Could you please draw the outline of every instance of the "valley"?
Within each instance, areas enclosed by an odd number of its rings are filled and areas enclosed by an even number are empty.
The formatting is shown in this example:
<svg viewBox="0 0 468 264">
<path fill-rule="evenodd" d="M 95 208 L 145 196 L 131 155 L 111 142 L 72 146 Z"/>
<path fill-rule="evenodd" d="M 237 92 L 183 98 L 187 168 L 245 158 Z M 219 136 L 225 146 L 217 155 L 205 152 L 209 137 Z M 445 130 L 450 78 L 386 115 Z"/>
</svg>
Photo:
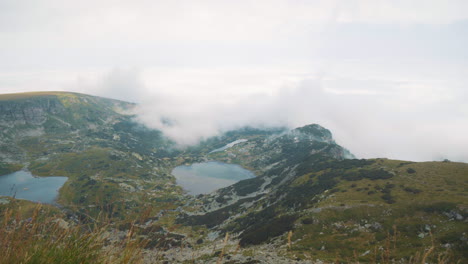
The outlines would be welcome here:
<svg viewBox="0 0 468 264">
<path fill-rule="evenodd" d="M 384 159 L 356 159 L 351 152 L 336 143 L 330 131 L 316 124 L 291 129 L 282 127 L 270 128 L 245 127 L 208 138 L 193 146 L 181 147 L 158 131 L 150 129 L 135 121 L 134 104 L 81 94 L 56 92 L 0 95 L 0 174 L 4 175 L 25 169 L 38 176 L 61 176 L 69 178 L 60 190 L 57 201 L 60 207 L 44 205 L 43 216 L 75 226 L 99 225 L 106 234 L 99 245 L 97 257 L 129 249 L 136 254 L 127 259 L 118 257 L 106 262 L 125 263 L 298 263 L 419 263 L 424 257 L 427 262 L 463 263 L 468 260 L 468 164 L 453 162 L 415 162 Z M 217 175 L 203 177 L 208 182 L 218 180 L 233 181 L 220 188 L 215 184 L 207 189 L 187 192 L 174 171 L 214 163 L 240 166 L 237 171 L 246 169 L 252 173 L 234 179 L 218 167 Z M 15 212 L 26 219 L 34 215 L 35 203 L 5 197 L 0 200 L 0 222 L 7 227 L 9 214 Z M 186 180 L 193 176 L 185 173 Z"/>
</svg>

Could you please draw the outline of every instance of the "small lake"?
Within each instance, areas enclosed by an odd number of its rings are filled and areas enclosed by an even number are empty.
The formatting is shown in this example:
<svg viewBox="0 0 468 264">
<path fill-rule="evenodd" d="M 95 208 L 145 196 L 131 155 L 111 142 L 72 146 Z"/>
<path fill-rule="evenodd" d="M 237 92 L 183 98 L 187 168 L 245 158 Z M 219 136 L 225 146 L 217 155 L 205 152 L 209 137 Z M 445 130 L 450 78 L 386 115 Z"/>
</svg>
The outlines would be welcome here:
<svg viewBox="0 0 468 264">
<path fill-rule="evenodd" d="M 251 171 L 244 169 L 242 166 L 212 161 L 211 162 L 197 163 L 186 166 L 179 166 L 173 169 L 172 173 L 176 178 L 178 184 L 188 191 L 189 194 L 194 195 L 209 193 L 220 188 L 226 187 L 235 183 L 241 180 L 252 178 L 256 176 Z"/>
<path fill-rule="evenodd" d="M 24 171 L 20 171 L 5 175 L 0 176 L 0 196 L 8 196 L 28 200 L 35 202 L 54 204 L 58 194 L 58 191 L 68 179 L 67 177 L 34 177 L 30 172 Z"/>
</svg>

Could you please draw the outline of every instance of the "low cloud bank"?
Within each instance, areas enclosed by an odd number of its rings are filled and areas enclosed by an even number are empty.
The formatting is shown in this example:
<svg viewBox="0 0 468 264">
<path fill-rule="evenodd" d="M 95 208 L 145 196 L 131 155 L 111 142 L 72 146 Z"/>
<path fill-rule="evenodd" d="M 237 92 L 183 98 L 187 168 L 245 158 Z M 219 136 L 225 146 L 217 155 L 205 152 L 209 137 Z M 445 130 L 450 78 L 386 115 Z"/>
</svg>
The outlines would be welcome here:
<svg viewBox="0 0 468 264">
<path fill-rule="evenodd" d="M 295 84 L 276 89 L 273 93 L 247 93 L 230 98 L 229 93 L 221 93 L 217 96 L 209 96 L 203 94 L 163 91 L 145 92 L 142 84 L 139 89 L 132 89 L 132 94 L 140 99 L 137 120 L 152 128 L 161 130 L 164 134 L 181 145 L 195 144 L 202 139 L 218 135 L 223 132 L 245 126 L 262 127 L 288 126 L 292 128 L 312 123 L 317 123 L 331 130 L 337 142 L 347 148 L 359 158 L 388 157 L 388 158 L 419 161 L 447 159 L 468 162 L 468 137 L 468 124 L 463 121 L 467 109 L 460 105 L 456 96 L 450 96 L 444 99 L 443 105 L 439 100 L 434 100 L 433 94 L 425 97 L 418 93 L 411 83 L 385 83 L 395 87 L 382 91 L 362 88 L 353 90 L 340 91 L 335 89 L 336 80 L 328 80 L 319 77 L 303 79 Z M 370 84 L 368 80 L 354 80 L 354 86 Z M 461 109 L 451 109 L 457 106 Z"/>
</svg>

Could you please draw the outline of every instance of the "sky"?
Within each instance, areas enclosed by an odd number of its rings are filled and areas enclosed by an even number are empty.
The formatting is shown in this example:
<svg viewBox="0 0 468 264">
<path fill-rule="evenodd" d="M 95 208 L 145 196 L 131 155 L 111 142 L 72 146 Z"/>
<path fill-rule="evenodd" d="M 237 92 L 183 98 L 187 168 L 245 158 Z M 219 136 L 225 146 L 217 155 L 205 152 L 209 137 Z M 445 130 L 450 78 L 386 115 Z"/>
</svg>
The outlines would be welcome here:
<svg viewBox="0 0 468 264">
<path fill-rule="evenodd" d="M 138 120 L 153 128 L 159 129 L 182 145 L 193 144 L 204 138 L 247 125 L 260 127 L 277 126 L 296 127 L 315 122 L 331 130 L 336 141 L 360 158 L 382 157 L 418 161 L 447 159 L 468 162 L 468 40 L 468 0 L 305 0 L 172 1 L 64 0 L 0 0 L 0 93 L 35 91 L 70 91 L 102 96 L 139 103 Z"/>
</svg>

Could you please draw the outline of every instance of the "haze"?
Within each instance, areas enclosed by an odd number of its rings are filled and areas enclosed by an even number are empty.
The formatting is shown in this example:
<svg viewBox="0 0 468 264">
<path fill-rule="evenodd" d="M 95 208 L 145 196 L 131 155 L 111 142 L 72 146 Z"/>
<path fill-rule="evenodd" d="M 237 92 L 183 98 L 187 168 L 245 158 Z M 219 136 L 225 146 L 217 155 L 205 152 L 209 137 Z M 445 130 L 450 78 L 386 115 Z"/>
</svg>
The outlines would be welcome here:
<svg viewBox="0 0 468 264">
<path fill-rule="evenodd" d="M 246 125 L 257 126 L 297 126 L 317 122 L 332 131 L 337 142 L 347 148 L 359 158 L 383 157 L 421 161 L 446 159 L 468 162 L 468 0 L 414 1 L 368 0 L 318 1 L 284 0 L 252 1 L 117 1 L 1 0 L 0 5 L 0 93 L 52 90 L 73 91 L 140 103 L 138 120 L 162 131 L 182 145 L 192 144 L 203 138 Z"/>
</svg>

